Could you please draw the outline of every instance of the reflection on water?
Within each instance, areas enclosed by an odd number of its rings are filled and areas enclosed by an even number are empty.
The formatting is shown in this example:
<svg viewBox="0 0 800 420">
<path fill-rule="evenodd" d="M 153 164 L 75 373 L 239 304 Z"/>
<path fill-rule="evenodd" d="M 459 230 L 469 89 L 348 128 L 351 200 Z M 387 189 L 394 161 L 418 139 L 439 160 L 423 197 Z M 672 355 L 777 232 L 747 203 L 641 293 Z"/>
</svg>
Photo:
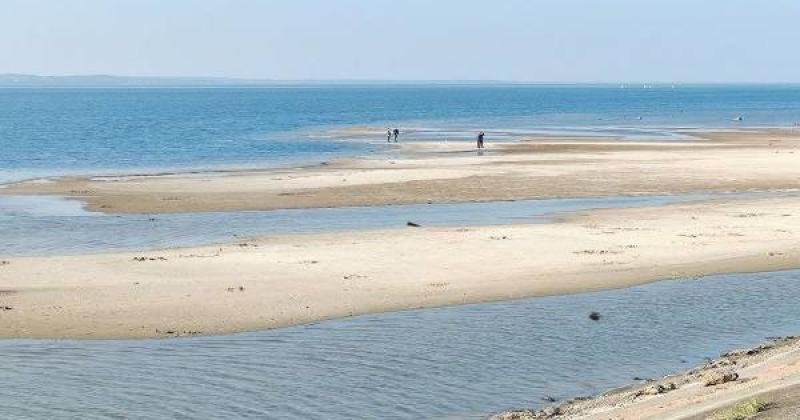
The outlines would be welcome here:
<svg viewBox="0 0 800 420">
<path fill-rule="evenodd" d="M 622 197 L 580 199 L 530 200 L 508 202 L 500 202 L 313 209 L 239 212 L 139 215 L 103 215 L 96 213 L 81 212 L 78 202 L 40 197 L 0 197 L 0 255 L 57 255 L 201 245 L 233 241 L 236 237 L 272 234 L 307 233 L 403 227 L 408 220 L 424 225 L 478 225 L 546 221 L 549 215 L 595 208 L 608 208 L 654 206 L 708 198 L 706 194 L 674 196 Z"/>
<path fill-rule="evenodd" d="M 0 359 L 3 369 L 0 403 L 4 417 L 147 418 L 239 418 L 243 417 L 351 419 L 356 418 L 477 418 L 508 408 L 538 406 L 546 395 L 564 399 L 629 383 L 634 376 L 654 377 L 691 366 L 730 348 L 753 345 L 768 337 L 800 332 L 800 271 L 720 276 L 699 280 L 668 281 L 623 290 L 367 316 L 271 331 L 224 336 L 166 340 L 80 342 L 15 340 L 0 341 Z M 587 318 L 592 310 L 603 315 L 598 322 Z"/>
</svg>

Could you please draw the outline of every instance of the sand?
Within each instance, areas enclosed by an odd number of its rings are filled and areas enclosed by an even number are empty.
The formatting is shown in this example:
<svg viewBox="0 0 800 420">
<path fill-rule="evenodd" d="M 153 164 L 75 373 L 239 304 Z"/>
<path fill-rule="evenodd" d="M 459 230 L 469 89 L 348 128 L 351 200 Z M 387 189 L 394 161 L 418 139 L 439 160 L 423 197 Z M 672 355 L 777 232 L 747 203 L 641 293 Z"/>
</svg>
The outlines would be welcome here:
<svg viewBox="0 0 800 420">
<path fill-rule="evenodd" d="M 699 192 L 786 190 L 800 187 L 800 135 L 792 130 L 748 133 L 692 133 L 700 137 L 694 140 L 666 142 L 649 140 L 633 141 L 590 138 L 533 138 L 522 142 L 491 144 L 483 156 L 478 156 L 470 143 L 423 142 L 401 145 L 390 159 L 350 159 L 333 161 L 325 165 L 292 169 L 118 177 L 66 177 L 46 183 L 30 182 L 8 185 L 0 190 L 0 194 L 49 194 L 69 197 L 86 201 L 90 210 L 114 213 L 164 213 L 206 211 L 228 211 L 481 201 Z"/>
<path fill-rule="evenodd" d="M 266 329 L 370 313 L 610 289 L 675 278 L 700 278 L 712 274 L 800 268 L 800 194 L 768 197 L 740 197 L 648 208 L 585 211 L 550 224 L 438 228 L 420 227 L 328 234 L 263 237 L 210 247 L 52 257 L 0 257 L 0 338 L 77 338 L 81 339 L 168 338 Z M 56 195 L 85 201 L 90 210 L 114 213 L 224 211 L 626 195 L 736 191 L 797 191 L 800 186 L 800 136 L 791 131 L 692 134 L 700 137 L 682 142 L 627 141 L 578 138 L 540 138 L 518 143 L 494 144 L 481 157 L 465 143 L 421 143 L 400 146 L 389 159 L 341 159 L 324 165 L 292 169 L 115 177 L 72 177 L 2 186 L 0 194 Z M 637 387 L 579 403 L 571 418 L 594 419 L 706 418 L 735 403 L 757 395 L 774 402 L 773 417 L 799 411 L 792 397 L 800 394 L 800 350 L 795 340 L 750 358 L 735 359 L 739 380 L 712 387 L 702 386 L 700 374 L 717 368 L 704 368 L 658 381 L 679 384 L 676 390 L 643 396 Z M 509 418 L 530 418 L 534 413 L 520 412 Z"/>
<path fill-rule="evenodd" d="M 0 258 L 0 308 L 0 337 L 53 338 L 135 338 L 217 334 L 264 329 L 377 312 L 590 291 L 630 286 L 656 280 L 722 273 L 800 268 L 800 197 L 787 197 L 717 201 L 648 208 L 591 211 L 551 224 L 451 228 L 401 227 L 392 230 L 269 237 L 219 246 L 146 252 L 54 257 Z"/>
</svg>

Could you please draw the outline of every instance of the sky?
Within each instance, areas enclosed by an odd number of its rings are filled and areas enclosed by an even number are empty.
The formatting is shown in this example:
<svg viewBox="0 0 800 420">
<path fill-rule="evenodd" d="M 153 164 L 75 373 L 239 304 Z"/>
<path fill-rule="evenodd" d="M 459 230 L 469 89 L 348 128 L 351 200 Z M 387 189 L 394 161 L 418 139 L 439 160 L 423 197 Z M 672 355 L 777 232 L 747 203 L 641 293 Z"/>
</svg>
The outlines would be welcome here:
<svg viewBox="0 0 800 420">
<path fill-rule="evenodd" d="M 177 76 L 307 80 L 489 80 L 559 82 L 800 82 L 800 0 L 305 0 L 0 0 L 0 73 L 25 73 L 47 75 L 106 74 L 137 76 Z"/>
</svg>

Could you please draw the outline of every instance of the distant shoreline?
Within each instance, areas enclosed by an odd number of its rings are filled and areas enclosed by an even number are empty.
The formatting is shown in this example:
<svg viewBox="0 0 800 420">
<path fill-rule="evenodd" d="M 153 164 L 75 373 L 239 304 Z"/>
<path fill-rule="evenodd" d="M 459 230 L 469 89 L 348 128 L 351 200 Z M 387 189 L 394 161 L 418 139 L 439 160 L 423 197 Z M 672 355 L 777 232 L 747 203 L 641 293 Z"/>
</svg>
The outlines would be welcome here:
<svg viewBox="0 0 800 420">
<path fill-rule="evenodd" d="M 220 87 L 299 87 L 372 86 L 379 87 L 383 86 L 438 87 L 454 86 L 463 87 L 469 86 L 514 87 L 579 87 L 647 89 L 686 87 L 765 86 L 793 86 L 800 87 L 800 82 L 772 82 L 768 83 L 743 81 L 739 82 L 677 81 L 527 81 L 501 80 L 411 80 L 343 79 L 300 79 L 296 80 L 282 79 L 264 79 L 225 77 L 159 76 L 87 75 L 45 75 L 6 73 L 0 75 L 0 88 L 27 87 L 85 87 L 89 88 L 118 87 L 142 88 L 149 87 Z"/>
</svg>

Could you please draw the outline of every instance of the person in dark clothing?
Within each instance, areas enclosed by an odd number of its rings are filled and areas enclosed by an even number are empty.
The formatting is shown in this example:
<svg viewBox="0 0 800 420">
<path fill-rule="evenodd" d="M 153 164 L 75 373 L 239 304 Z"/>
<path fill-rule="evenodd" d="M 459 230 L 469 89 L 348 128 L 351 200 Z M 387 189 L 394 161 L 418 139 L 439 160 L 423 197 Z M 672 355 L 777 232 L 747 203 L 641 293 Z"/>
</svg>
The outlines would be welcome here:
<svg viewBox="0 0 800 420">
<path fill-rule="evenodd" d="M 393 134 L 391 129 L 389 128 L 387 128 L 387 142 L 391 142 L 392 134 Z"/>
<path fill-rule="evenodd" d="M 394 128 L 392 133 L 394 138 L 394 139 L 395 144 L 398 140 L 398 137 L 400 133 L 400 131 L 398 128 Z"/>
<path fill-rule="evenodd" d="M 477 148 L 479 149 L 483 149 L 484 147 L 484 141 L 485 133 L 482 131 L 478 133 L 477 140 Z"/>
</svg>

